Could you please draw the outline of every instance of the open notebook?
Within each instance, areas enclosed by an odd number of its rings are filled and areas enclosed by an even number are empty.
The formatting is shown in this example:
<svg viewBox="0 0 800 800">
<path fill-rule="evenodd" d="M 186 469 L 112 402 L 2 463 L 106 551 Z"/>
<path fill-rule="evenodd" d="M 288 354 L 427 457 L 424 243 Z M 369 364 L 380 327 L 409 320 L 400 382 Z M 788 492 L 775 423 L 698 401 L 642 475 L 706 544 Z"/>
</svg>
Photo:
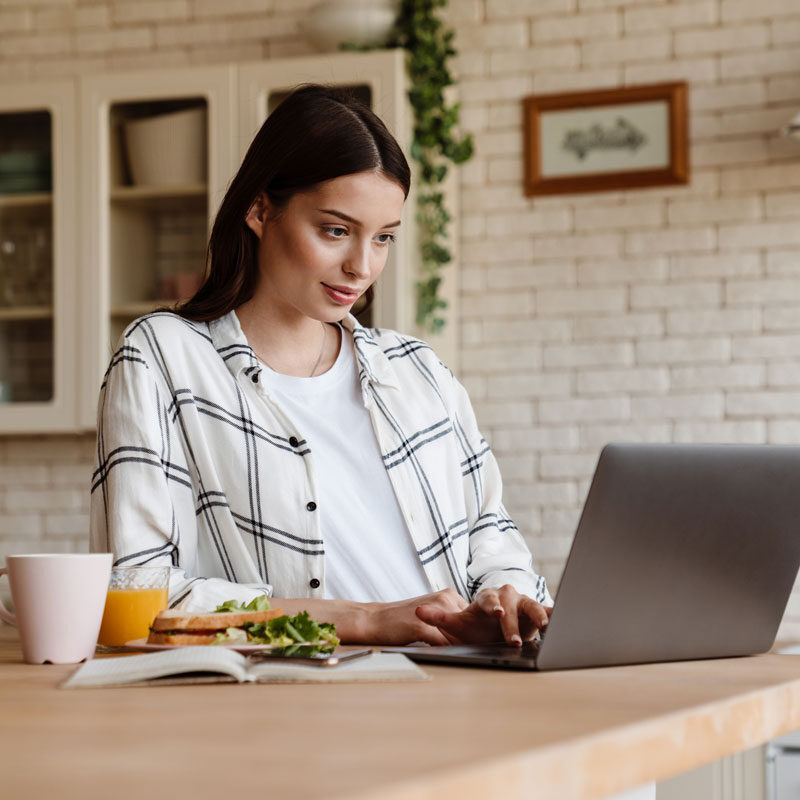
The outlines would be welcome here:
<svg viewBox="0 0 800 800">
<path fill-rule="evenodd" d="M 402 654 L 376 653 L 328 667 L 311 664 L 289 663 L 276 657 L 274 661 L 255 661 L 230 649 L 205 646 L 191 646 L 155 653 L 113 658 L 93 659 L 82 665 L 62 684 L 61 688 L 161 685 L 170 684 L 230 682 L 249 683 L 323 683 L 416 681 L 427 680 L 429 676 Z"/>
</svg>

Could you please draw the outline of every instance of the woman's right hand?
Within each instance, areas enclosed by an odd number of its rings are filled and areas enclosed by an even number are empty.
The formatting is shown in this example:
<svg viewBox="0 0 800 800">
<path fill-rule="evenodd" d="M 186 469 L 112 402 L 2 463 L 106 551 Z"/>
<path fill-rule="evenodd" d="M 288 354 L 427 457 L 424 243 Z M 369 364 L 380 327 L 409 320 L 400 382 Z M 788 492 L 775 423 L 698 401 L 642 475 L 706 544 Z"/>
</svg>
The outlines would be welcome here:
<svg viewBox="0 0 800 800">
<path fill-rule="evenodd" d="M 428 624 L 419 619 L 415 610 L 421 605 L 438 608 L 445 612 L 460 612 L 468 606 L 468 602 L 453 589 L 449 588 L 437 592 L 404 600 L 388 603 L 367 603 L 367 621 L 364 641 L 375 644 L 408 644 L 414 642 L 425 642 L 432 645 L 446 645 L 450 643 L 436 627 Z"/>
<path fill-rule="evenodd" d="M 280 598 L 272 597 L 270 601 L 273 608 L 280 608 L 285 614 L 293 615 L 305 610 L 316 620 L 333 623 L 336 628 L 337 635 L 343 644 L 388 644 L 397 645 L 421 642 L 437 645 L 445 645 L 449 643 L 438 628 L 423 621 L 417 615 L 416 610 L 420 605 L 445 613 L 461 612 L 469 603 L 451 588 L 437 592 L 394 602 L 362 602 L 338 599 L 306 598 Z"/>
</svg>

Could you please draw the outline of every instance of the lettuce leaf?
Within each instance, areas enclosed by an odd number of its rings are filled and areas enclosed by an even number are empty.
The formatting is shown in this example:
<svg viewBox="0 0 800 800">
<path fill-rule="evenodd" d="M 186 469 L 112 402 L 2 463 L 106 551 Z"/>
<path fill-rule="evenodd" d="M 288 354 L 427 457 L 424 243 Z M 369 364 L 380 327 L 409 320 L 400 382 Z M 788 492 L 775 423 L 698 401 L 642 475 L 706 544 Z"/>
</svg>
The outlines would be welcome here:
<svg viewBox="0 0 800 800">
<path fill-rule="evenodd" d="M 340 643 L 332 623 L 318 622 L 311 617 L 306 610 L 294 616 L 283 615 L 263 623 L 245 623 L 242 627 L 247 635 L 247 643 L 272 645 L 278 647 L 271 654 L 287 656 L 312 656 L 321 653 L 331 653 Z M 262 595 L 255 598 L 245 605 L 235 600 L 226 601 L 216 608 L 215 612 L 260 611 L 270 609 L 268 595 Z M 225 633 L 218 635 L 215 644 L 239 644 L 244 642 L 232 639 L 234 629 L 229 628 Z"/>
<path fill-rule="evenodd" d="M 248 604 L 243 604 L 236 600 L 229 600 L 219 605 L 214 611 L 214 613 L 234 612 L 265 611 L 270 610 L 271 606 L 267 595 L 263 594 L 253 598 Z"/>
<path fill-rule="evenodd" d="M 329 623 L 319 623 L 310 617 L 306 610 L 292 617 L 285 615 L 263 623 L 249 623 L 245 626 L 252 642 L 278 645 L 285 648 L 282 655 L 313 655 L 317 653 L 330 653 L 340 643 L 335 633 L 335 627 Z"/>
</svg>

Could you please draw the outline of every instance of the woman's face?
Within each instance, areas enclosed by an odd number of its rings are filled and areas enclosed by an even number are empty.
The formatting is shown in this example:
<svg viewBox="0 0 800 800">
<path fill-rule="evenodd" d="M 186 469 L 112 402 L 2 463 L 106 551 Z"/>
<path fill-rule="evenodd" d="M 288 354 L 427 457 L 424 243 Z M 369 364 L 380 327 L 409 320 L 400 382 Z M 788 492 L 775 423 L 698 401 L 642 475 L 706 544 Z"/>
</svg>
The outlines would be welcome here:
<svg viewBox="0 0 800 800">
<path fill-rule="evenodd" d="M 277 214 L 263 194 L 248 212 L 246 222 L 259 238 L 259 282 L 255 298 L 270 303 L 275 310 L 290 315 L 299 314 L 329 322 L 338 321 L 348 313 L 355 302 L 378 277 L 385 265 L 389 250 L 400 221 L 404 198 L 402 187 L 378 172 L 364 172 L 339 177 L 321 184 L 310 191 L 295 195 Z"/>
</svg>

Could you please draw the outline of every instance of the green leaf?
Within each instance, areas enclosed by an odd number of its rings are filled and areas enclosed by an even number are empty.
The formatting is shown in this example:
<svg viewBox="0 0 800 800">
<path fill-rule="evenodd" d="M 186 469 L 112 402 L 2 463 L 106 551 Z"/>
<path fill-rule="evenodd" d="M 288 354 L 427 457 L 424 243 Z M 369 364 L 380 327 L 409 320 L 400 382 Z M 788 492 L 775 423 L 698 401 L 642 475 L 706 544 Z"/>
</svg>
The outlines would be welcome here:
<svg viewBox="0 0 800 800">
<path fill-rule="evenodd" d="M 214 613 L 235 612 L 260 611 L 265 611 L 271 608 L 268 596 L 265 593 L 254 598 L 246 605 L 236 600 L 230 600 L 221 604 L 214 609 Z"/>
<path fill-rule="evenodd" d="M 265 593 L 252 599 L 243 609 L 247 611 L 267 611 L 271 608 L 268 596 Z"/>
<path fill-rule="evenodd" d="M 330 653 L 340 643 L 333 624 L 325 622 L 320 623 L 313 619 L 306 610 L 292 617 L 285 615 L 260 623 L 245 623 L 242 627 L 246 632 L 250 643 L 274 645 L 281 649 L 272 652 L 289 656 L 289 649 L 297 655 L 312 655 L 318 653 Z M 260 595 L 245 605 L 235 600 L 226 601 L 216 608 L 215 612 L 270 610 L 267 595 Z M 227 633 L 217 635 L 218 643 L 225 643 L 235 640 L 235 629 L 228 629 Z M 296 642 L 312 643 L 298 648 L 306 652 L 294 652 L 297 648 Z"/>
<path fill-rule="evenodd" d="M 214 609 L 214 613 L 236 612 L 242 610 L 242 609 L 238 601 L 234 600 L 230 600 L 221 604 Z"/>
<path fill-rule="evenodd" d="M 435 312 L 446 305 L 438 296 L 440 281 L 437 277 L 438 270 L 452 258 L 448 249 L 442 242 L 447 236 L 447 227 L 451 219 L 445 207 L 442 193 L 434 190 L 446 179 L 448 170 L 447 161 L 460 165 L 473 156 L 474 148 L 471 135 L 460 137 L 456 134 L 460 112 L 459 103 L 446 104 L 442 90 L 454 82 L 447 63 L 456 54 L 453 31 L 446 28 L 439 12 L 447 6 L 447 0 L 400 0 L 392 42 L 406 49 L 408 56 L 406 63 L 410 82 L 408 98 L 414 113 L 414 134 L 410 150 L 412 158 L 417 162 L 419 191 L 417 217 L 419 223 L 420 249 L 423 273 L 431 276 L 417 282 L 417 323 L 434 333 L 442 329 L 446 321 Z"/>
</svg>

